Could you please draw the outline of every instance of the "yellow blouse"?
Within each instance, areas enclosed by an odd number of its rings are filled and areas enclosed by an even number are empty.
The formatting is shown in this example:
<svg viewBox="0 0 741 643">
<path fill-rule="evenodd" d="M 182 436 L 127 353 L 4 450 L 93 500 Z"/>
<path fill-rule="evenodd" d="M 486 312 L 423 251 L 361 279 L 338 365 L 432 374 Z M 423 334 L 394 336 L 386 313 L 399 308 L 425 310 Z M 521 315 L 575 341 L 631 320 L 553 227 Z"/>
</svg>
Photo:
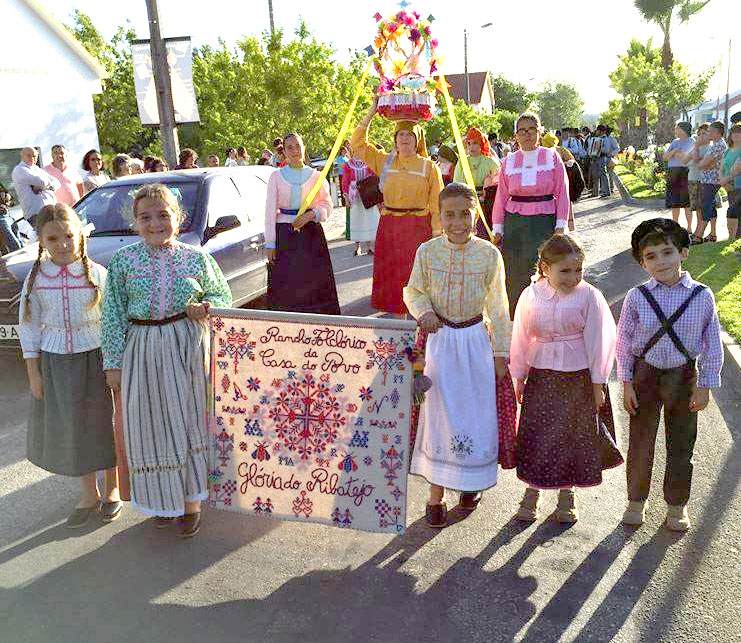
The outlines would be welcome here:
<svg viewBox="0 0 741 643">
<path fill-rule="evenodd" d="M 396 156 L 387 173 L 383 190 L 384 205 L 390 208 L 400 209 L 419 210 L 419 212 L 397 213 L 383 209 L 382 215 L 413 214 L 417 216 L 431 216 L 431 224 L 433 235 L 437 236 L 443 232 L 440 221 L 438 196 L 443 187 L 443 183 L 440 171 L 437 165 L 429 159 L 415 154 L 414 157 L 403 159 Z M 367 129 L 360 124 L 353 133 L 351 140 L 353 155 L 367 164 L 376 174 L 380 176 L 388 156 L 387 152 L 378 150 L 368 142 Z"/>
<path fill-rule="evenodd" d="M 403 292 L 404 301 L 413 317 L 418 319 L 427 312 L 433 311 L 451 321 L 458 323 L 471 319 L 482 313 L 487 318 L 492 330 L 492 344 L 495 356 L 508 356 L 511 336 L 511 324 L 506 290 L 504 265 L 500 252 L 490 243 L 473 235 L 466 244 L 452 244 L 444 234 L 421 245 L 417 251 L 413 268 L 409 281 Z"/>
</svg>

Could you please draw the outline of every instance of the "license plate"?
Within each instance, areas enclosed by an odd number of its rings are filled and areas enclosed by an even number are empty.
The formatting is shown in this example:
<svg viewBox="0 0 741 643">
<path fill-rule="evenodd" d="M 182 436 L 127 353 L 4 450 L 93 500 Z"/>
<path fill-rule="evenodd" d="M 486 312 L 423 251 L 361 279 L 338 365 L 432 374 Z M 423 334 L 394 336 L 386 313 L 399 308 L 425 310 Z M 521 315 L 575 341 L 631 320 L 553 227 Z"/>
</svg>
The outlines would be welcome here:
<svg viewBox="0 0 741 643">
<path fill-rule="evenodd" d="M 0 325 L 0 341 L 5 340 L 10 340 L 19 341 L 19 334 L 18 332 L 19 326 L 15 325 Z"/>
</svg>

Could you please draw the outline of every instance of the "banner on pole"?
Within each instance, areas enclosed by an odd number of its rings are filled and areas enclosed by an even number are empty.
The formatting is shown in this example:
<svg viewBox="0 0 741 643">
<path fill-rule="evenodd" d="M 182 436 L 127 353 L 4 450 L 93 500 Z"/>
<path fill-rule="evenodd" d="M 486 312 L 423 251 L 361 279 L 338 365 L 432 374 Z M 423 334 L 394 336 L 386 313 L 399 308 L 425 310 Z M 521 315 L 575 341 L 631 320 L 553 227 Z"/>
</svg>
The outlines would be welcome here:
<svg viewBox="0 0 741 643">
<path fill-rule="evenodd" d="M 166 49 L 176 123 L 200 122 L 200 118 L 195 95 L 192 74 L 192 45 L 189 37 L 164 38 Z M 159 126 L 159 116 L 157 102 L 157 95 L 152 66 L 150 40 L 138 40 L 133 42 L 132 49 L 135 88 L 140 118 L 143 125 Z"/>
<path fill-rule="evenodd" d="M 229 309 L 211 309 L 211 423 L 210 504 L 216 508 L 288 520 L 318 523 L 375 532 L 403 533 L 405 526 L 413 372 L 406 352 L 415 341 L 415 323 L 410 321 Z"/>
</svg>

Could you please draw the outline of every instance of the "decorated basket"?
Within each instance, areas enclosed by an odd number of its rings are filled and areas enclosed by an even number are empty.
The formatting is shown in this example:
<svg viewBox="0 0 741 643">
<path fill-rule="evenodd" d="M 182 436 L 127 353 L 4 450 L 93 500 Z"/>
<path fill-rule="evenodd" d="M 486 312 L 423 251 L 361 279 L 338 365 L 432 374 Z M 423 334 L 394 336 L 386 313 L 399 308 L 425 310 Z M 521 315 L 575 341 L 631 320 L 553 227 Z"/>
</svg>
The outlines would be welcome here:
<svg viewBox="0 0 741 643">
<path fill-rule="evenodd" d="M 436 104 L 434 96 L 428 93 L 399 93 L 397 94 L 386 94 L 379 97 L 378 106 L 378 112 L 380 116 L 392 121 L 430 121 L 434 116 L 434 112 Z"/>
<path fill-rule="evenodd" d="M 432 37 L 430 25 L 433 18 L 421 19 L 417 12 L 408 13 L 402 10 L 384 20 L 378 13 L 374 16 L 378 24 L 378 32 L 373 45 L 375 52 L 374 65 L 380 79 L 378 90 L 379 99 L 378 112 L 381 116 L 393 121 L 400 120 L 418 122 L 432 119 L 436 108 L 435 99 L 436 81 L 433 74 L 437 69 L 437 57 L 435 52 L 438 42 Z"/>
</svg>

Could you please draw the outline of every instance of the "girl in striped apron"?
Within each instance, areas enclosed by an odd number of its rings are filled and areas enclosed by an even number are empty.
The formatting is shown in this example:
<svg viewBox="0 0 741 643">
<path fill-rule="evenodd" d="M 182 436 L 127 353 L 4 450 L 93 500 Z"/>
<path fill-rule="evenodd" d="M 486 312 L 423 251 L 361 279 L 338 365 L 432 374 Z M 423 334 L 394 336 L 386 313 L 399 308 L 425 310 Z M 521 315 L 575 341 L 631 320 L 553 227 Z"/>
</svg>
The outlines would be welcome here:
<svg viewBox="0 0 741 643">
<path fill-rule="evenodd" d="M 132 504 L 145 514 L 155 517 L 156 526 L 164 527 L 180 516 L 180 535 L 186 538 L 195 535 L 200 527 L 200 505 L 207 497 L 207 457 L 208 453 L 206 366 L 207 336 L 205 322 L 210 306 L 231 307 L 231 293 L 221 270 L 209 254 L 175 240 L 183 215 L 175 195 L 163 184 L 149 184 L 138 191 L 133 202 L 134 226 L 144 241 L 123 248 L 115 253 L 109 265 L 109 279 L 103 302 L 102 345 L 107 380 L 112 389 L 122 391 L 123 423 L 130 478 Z"/>
</svg>

